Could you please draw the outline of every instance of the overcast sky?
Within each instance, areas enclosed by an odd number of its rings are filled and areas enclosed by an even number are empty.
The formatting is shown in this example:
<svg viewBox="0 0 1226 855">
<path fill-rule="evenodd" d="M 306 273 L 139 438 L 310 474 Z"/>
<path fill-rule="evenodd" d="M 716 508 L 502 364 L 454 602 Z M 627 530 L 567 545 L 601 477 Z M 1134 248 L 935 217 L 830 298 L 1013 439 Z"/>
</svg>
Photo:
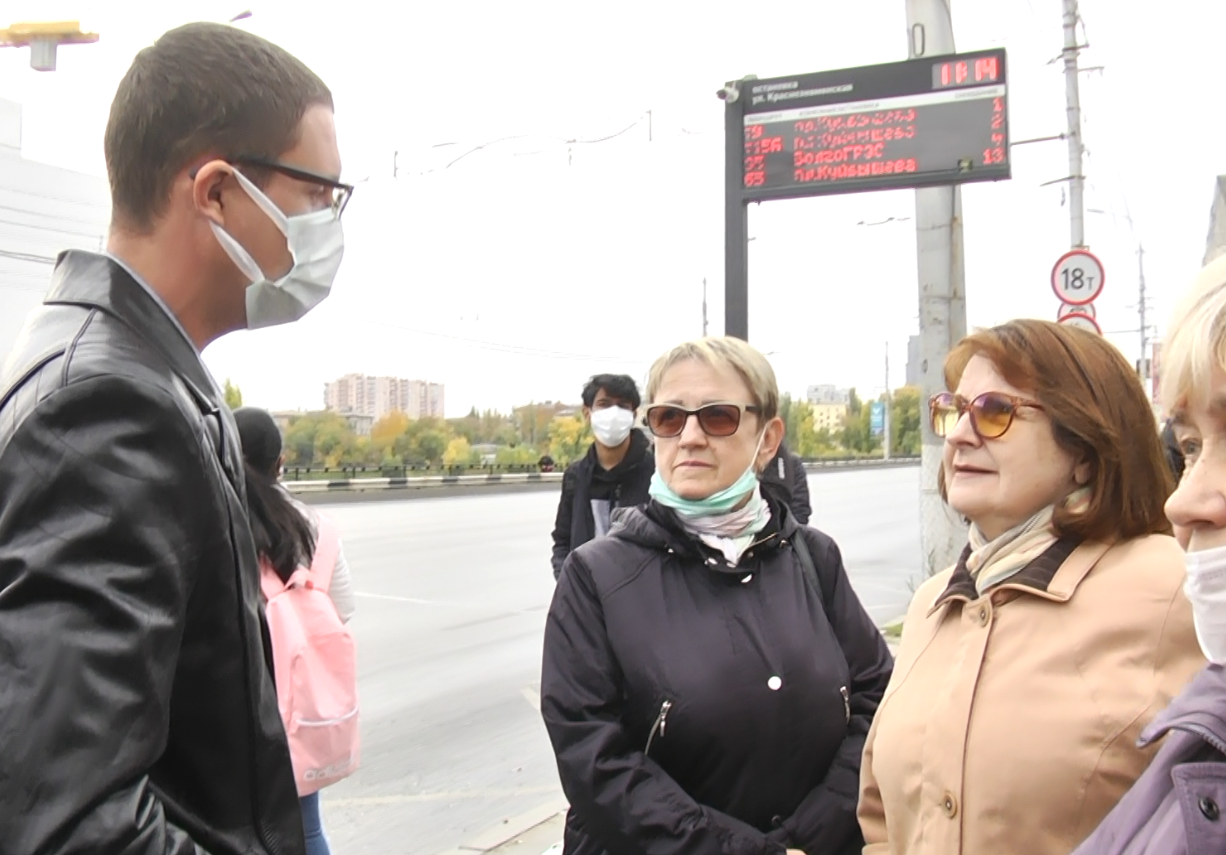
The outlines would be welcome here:
<svg viewBox="0 0 1226 855">
<path fill-rule="evenodd" d="M 167 29 L 193 19 L 225 20 L 249 7 L 254 15 L 240 24 L 303 57 L 334 89 L 346 179 L 361 183 L 345 215 L 347 254 L 331 298 L 297 327 L 232 335 L 209 348 L 205 359 L 219 377 L 234 377 L 250 401 L 274 408 L 319 407 L 323 381 L 348 372 L 391 374 L 446 383 L 448 415 L 536 399 L 575 399 L 588 374 L 621 370 L 640 377 L 662 349 L 701 332 L 702 281 L 708 279 L 711 331 L 723 327 L 723 105 L 713 94 L 724 81 L 750 73 L 768 77 L 906 59 L 904 0 L 783 0 L 771 4 L 629 1 L 613 5 L 539 0 L 445 4 L 265 0 L 169 3 L 8 0 L 0 14 L 19 19 L 79 18 L 103 34 L 96 45 L 60 48 L 58 72 L 31 71 L 28 51 L 0 50 L 0 96 L 24 103 L 24 156 L 103 175 L 102 135 L 111 96 L 134 53 Z M 1107 285 L 1096 306 L 1103 327 L 1131 360 L 1138 356 L 1136 245 L 1143 241 L 1154 317 L 1160 325 L 1202 260 L 1214 175 L 1226 169 L 1226 114 L 1210 99 L 1226 12 L 1221 0 L 1082 0 L 1088 40 L 1083 81 L 1088 187 L 1087 241 L 1107 266 Z M 785 392 L 824 382 L 879 391 L 889 342 L 892 386 L 904 381 L 907 336 L 917 331 L 913 192 L 900 191 L 763 204 L 751 207 L 750 340 L 771 355 Z M 1057 141 L 1014 148 L 1013 180 L 964 187 L 969 325 L 986 326 L 1018 316 L 1054 317 L 1058 305 L 1047 281 L 1052 264 L 1070 245 L 1064 186 L 1040 186 L 1068 175 L 1067 148 Z M 1065 129 L 1059 0 L 953 1 L 957 49 L 1008 48 L 1010 133 L 1014 140 L 1059 134 Z M 477 145 L 501 141 L 446 166 Z"/>
</svg>

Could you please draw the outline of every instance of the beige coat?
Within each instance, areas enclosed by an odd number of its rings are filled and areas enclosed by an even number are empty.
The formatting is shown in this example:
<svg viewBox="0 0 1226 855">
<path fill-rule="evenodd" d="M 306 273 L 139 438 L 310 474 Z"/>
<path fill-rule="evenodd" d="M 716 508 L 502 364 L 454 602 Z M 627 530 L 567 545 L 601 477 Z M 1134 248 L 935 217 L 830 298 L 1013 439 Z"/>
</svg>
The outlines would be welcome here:
<svg viewBox="0 0 1226 855">
<path fill-rule="evenodd" d="M 1113 546 L 1097 543 L 1059 544 L 986 596 L 978 596 L 965 569 L 950 569 L 925 582 L 911 602 L 893 675 L 869 735 L 862 765 L 859 816 L 870 855 L 1068 855 L 1097 825 L 1147 766 L 1155 749 L 1139 751 L 1134 744 L 1142 728 L 1205 664 L 1194 634 L 1190 606 L 1182 592 L 1184 565 L 1181 549 L 1171 537 L 1154 535 Z"/>
</svg>

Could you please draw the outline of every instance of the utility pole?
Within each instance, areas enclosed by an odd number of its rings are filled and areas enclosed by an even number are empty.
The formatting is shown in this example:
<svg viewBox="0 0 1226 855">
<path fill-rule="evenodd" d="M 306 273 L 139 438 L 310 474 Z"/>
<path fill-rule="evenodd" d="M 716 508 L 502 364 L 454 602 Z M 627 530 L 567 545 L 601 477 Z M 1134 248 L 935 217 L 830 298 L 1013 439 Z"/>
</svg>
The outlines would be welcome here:
<svg viewBox="0 0 1226 855">
<path fill-rule="evenodd" d="M 966 334 L 963 235 L 960 189 L 956 185 L 915 190 L 919 295 L 920 360 L 923 400 L 944 389 L 943 363 L 947 354 Z M 921 418 L 923 442 L 920 492 L 921 564 L 926 577 L 953 565 L 967 542 L 965 525 L 948 507 L 938 491 L 944 441 L 934 435 L 928 418 Z M 956 53 L 948 0 L 905 0 L 909 59 Z"/>
<path fill-rule="evenodd" d="M 1063 0 L 1063 17 L 1064 43 L 1063 54 L 1066 88 L 1066 107 L 1068 126 L 1067 138 L 1069 154 L 1069 187 L 1071 248 L 1085 248 L 1084 208 L 1083 143 L 1081 129 L 1081 114 L 1079 96 L 1079 78 L 1078 57 L 1080 48 L 1077 37 L 1077 26 L 1079 19 L 1077 0 Z"/>
<path fill-rule="evenodd" d="M 708 336 L 708 314 L 707 291 L 707 280 L 704 276 L 703 283 L 702 318 L 702 334 L 704 338 Z"/>
<path fill-rule="evenodd" d="M 1137 251 L 1139 296 L 1138 308 L 1140 324 L 1140 358 L 1139 362 L 1140 372 L 1140 379 L 1148 395 L 1151 388 L 1149 382 L 1152 370 L 1152 364 L 1148 357 L 1148 346 L 1147 309 L 1146 302 L 1147 298 L 1143 264 L 1144 249 L 1138 238 L 1138 247 Z"/>
<path fill-rule="evenodd" d="M 885 390 L 884 419 L 883 458 L 888 462 L 891 458 L 891 411 L 892 401 L 889 370 L 889 345 L 887 340 L 885 347 Z"/>
</svg>

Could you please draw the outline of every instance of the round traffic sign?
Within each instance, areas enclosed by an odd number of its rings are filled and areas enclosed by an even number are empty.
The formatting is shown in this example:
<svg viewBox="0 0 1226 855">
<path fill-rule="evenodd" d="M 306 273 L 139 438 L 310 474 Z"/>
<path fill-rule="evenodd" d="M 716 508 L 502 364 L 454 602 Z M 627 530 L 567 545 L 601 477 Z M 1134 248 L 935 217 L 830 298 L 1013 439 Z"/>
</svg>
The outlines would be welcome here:
<svg viewBox="0 0 1226 855">
<path fill-rule="evenodd" d="M 1076 306 L 1088 305 L 1101 294 L 1105 281 L 1105 272 L 1101 261 L 1087 250 L 1075 249 L 1061 256 L 1053 267 L 1051 277 L 1051 285 L 1055 294 L 1062 302 Z"/>
<path fill-rule="evenodd" d="M 1075 327 L 1102 335 L 1102 329 L 1094 318 L 1088 315 L 1079 313 L 1070 313 L 1059 319 L 1059 323 Z"/>
<path fill-rule="evenodd" d="M 1071 314 L 1083 314 L 1087 315 L 1091 318 L 1096 318 L 1096 310 L 1093 304 L 1077 305 L 1065 303 L 1061 303 L 1058 313 L 1057 320 L 1061 320 Z"/>
</svg>

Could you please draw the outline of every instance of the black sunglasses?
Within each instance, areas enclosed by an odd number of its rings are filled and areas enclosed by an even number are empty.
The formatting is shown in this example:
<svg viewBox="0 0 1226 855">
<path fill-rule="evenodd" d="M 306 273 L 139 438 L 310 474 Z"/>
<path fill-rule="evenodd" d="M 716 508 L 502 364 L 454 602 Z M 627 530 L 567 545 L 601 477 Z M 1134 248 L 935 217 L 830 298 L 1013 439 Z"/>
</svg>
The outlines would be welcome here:
<svg viewBox="0 0 1226 855">
<path fill-rule="evenodd" d="M 1012 425 L 1018 410 L 1026 407 L 1042 411 L 1044 407 L 1036 402 L 1019 397 L 996 392 L 984 393 L 969 401 L 961 396 L 946 391 L 933 396 L 929 402 L 932 429 L 936 436 L 943 438 L 952 433 L 964 413 L 969 414 L 972 429 L 982 439 L 996 439 L 1004 435 Z"/>
<path fill-rule="evenodd" d="M 751 405 L 742 406 L 729 403 L 714 403 L 690 410 L 674 405 L 657 405 L 649 407 L 646 412 L 644 422 L 653 435 L 660 438 L 671 438 L 679 436 L 684 430 L 691 416 L 696 416 L 700 427 L 706 435 L 713 437 L 726 437 L 734 435 L 739 428 L 743 412 L 759 413 L 761 408 Z"/>
</svg>

